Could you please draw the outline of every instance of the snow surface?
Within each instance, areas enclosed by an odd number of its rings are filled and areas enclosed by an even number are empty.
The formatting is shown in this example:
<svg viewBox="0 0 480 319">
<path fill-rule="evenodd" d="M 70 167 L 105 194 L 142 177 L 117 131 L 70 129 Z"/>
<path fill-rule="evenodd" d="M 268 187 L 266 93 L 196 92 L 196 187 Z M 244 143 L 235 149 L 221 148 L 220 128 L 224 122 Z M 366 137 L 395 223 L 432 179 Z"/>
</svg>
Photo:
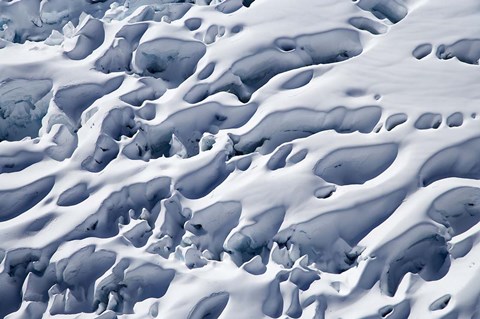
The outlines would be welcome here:
<svg viewBox="0 0 480 319">
<path fill-rule="evenodd" d="M 478 0 L 122 0 L 0 0 L 0 318 L 271 318 L 360 319 L 387 318 L 480 319 L 480 68 L 480 5 Z"/>
</svg>

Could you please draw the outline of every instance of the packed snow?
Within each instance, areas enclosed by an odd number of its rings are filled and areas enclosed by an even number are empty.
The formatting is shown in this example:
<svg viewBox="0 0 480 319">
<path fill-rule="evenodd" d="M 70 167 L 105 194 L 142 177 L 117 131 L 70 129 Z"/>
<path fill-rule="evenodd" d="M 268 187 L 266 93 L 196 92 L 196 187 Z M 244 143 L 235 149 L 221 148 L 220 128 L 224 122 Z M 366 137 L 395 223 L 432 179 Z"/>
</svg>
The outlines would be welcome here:
<svg viewBox="0 0 480 319">
<path fill-rule="evenodd" d="M 480 5 L 477 0 L 436 1 L 429 0 L 0 0 L 0 316 L 10 319 L 61 318 L 172 318 L 201 319 L 212 318 L 417 319 L 479 319 L 480 313 Z"/>
</svg>

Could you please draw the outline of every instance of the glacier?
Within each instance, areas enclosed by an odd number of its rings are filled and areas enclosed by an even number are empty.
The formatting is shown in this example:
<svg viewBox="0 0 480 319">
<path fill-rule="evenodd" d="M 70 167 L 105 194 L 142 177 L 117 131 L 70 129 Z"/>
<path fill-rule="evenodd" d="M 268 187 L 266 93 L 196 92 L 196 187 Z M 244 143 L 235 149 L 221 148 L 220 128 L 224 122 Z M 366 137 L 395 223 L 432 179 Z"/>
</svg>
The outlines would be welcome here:
<svg viewBox="0 0 480 319">
<path fill-rule="evenodd" d="M 480 6 L 477 0 L 438 1 L 423 0 L 0 0 L 0 317 L 11 319 L 60 318 L 164 318 L 209 319 L 218 318 L 409 319 L 480 319 Z"/>
</svg>

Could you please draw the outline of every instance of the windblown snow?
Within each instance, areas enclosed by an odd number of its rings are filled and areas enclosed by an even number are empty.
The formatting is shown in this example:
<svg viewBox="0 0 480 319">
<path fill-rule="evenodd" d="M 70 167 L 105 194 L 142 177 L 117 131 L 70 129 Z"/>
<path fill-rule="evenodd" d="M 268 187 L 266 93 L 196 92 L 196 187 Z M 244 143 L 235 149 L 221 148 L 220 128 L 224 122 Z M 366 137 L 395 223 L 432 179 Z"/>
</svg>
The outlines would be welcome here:
<svg viewBox="0 0 480 319">
<path fill-rule="evenodd" d="M 414 319 L 480 319 L 480 2 L 471 0 L 0 0 L 0 318 L 122 318 L 211 319 L 215 318 Z"/>
</svg>

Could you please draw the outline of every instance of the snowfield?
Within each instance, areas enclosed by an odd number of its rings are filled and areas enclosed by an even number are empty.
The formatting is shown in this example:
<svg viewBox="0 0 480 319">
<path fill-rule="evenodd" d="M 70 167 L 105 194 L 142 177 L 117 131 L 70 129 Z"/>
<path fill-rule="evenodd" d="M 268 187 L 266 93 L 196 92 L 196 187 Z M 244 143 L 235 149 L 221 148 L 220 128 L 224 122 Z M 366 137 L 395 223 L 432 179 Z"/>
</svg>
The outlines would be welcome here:
<svg viewBox="0 0 480 319">
<path fill-rule="evenodd" d="M 0 0 L 0 317 L 9 319 L 64 318 L 254 319 L 267 318 L 356 319 L 480 319 L 480 3 L 476 0 L 52 0 Z"/>
</svg>

